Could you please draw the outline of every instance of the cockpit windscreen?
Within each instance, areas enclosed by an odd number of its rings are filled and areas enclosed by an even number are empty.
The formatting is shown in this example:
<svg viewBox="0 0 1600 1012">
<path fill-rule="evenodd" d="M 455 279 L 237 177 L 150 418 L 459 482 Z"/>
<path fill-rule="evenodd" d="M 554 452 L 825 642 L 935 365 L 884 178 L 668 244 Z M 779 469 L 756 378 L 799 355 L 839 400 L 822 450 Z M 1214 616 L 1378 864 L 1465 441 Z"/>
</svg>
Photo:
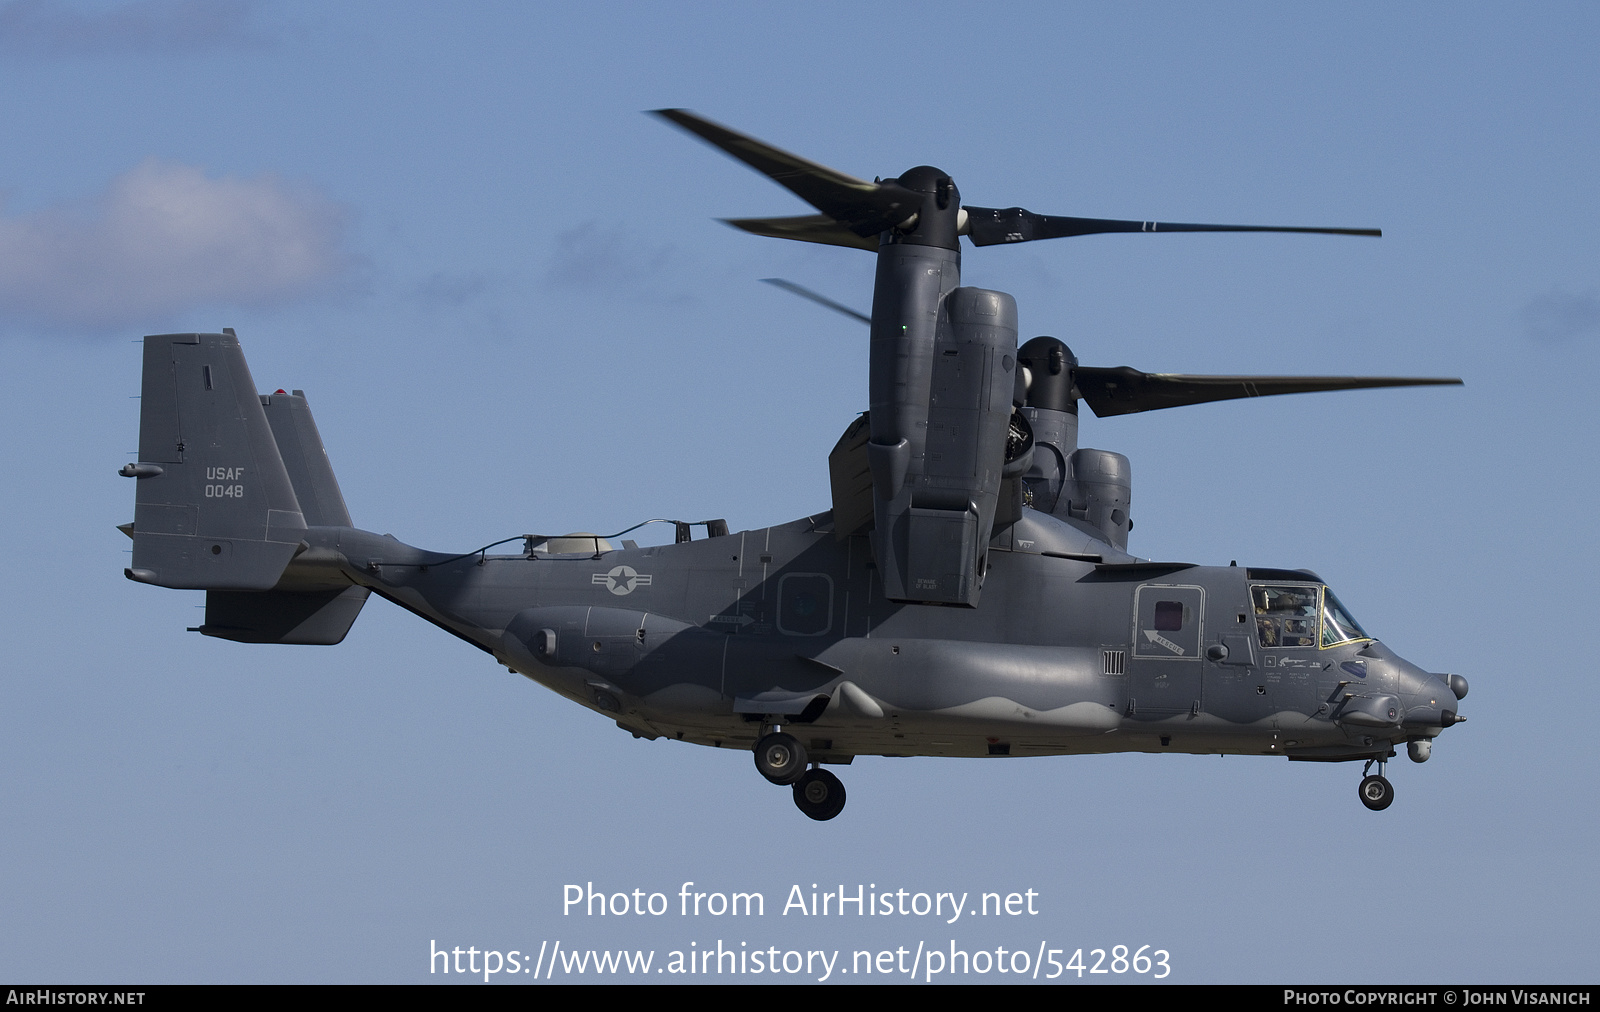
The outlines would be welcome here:
<svg viewBox="0 0 1600 1012">
<path fill-rule="evenodd" d="M 1262 647 L 1328 647 L 1348 642 L 1370 638 L 1327 588 L 1321 585 L 1277 585 L 1255 584 L 1251 588 L 1259 639 Z"/>
</svg>

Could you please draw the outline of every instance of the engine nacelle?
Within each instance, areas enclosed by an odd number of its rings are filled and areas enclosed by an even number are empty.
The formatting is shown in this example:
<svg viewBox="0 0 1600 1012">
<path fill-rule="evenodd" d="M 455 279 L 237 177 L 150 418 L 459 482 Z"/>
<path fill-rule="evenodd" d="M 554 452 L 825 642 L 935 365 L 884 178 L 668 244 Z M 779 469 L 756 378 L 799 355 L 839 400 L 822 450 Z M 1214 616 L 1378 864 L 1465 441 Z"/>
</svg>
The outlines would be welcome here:
<svg viewBox="0 0 1600 1012">
<path fill-rule="evenodd" d="M 1063 342 L 1053 336 L 1034 337 L 1019 349 L 1018 360 L 1027 371 L 1027 395 L 1022 413 L 1032 425 L 1036 451 L 1023 481 L 1029 505 L 1036 510 L 1089 523 L 1112 545 L 1125 551 L 1131 527 L 1131 464 L 1121 453 L 1077 447 L 1078 423 L 1077 358 Z"/>
<path fill-rule="evenodd" d="M 915 382 L 894 383 L 874 392 L 867 452 L 873 480 L 875 524 L 874 549 L 887 596 L 894 600 L 975 606 L 997 511 L 1016 387 L 1016 311 L 1014 299 L 1006 293 L 958 287 L 942 299 L 931 343 L 913 342 L 910 327 L 884 338 L 906 356 L 897 368 L 909 379 L 926 368 L 926 395 Z M 874 377 L 888 348 L 879 346 L 880 320 L 874 310 Z"/>
<path fill-rule="evenodd" d="M 1089 448 L 1079 448 L 1069 457 L 1069 476 L 1064 482 L 1054 510 L 1055 515 L 1086 521 L 1099 530 L 1108 542 L 1120 549 L 1126 549 L 1131 523 L 1129 511 L 1131 502 L 1131 463 L 1127 457 L 1119 453 Z"/>
</svg>

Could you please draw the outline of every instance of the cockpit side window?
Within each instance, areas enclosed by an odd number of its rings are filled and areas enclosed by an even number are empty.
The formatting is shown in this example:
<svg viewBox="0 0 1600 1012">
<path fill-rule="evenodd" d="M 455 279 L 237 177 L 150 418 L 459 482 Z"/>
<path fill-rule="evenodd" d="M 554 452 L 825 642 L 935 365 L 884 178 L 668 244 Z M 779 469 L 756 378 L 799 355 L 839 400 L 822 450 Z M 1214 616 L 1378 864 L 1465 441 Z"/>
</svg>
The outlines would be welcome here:
<svg viewBox="0 0 1600 1012">
<path fill-rule="evenodd" d="M 1259 640 L 1262 647 L 1326 647 L 1370 638 L 1324 585 L 1263 585 L 1251 585 Z"/>
<path fill-rule="evenodd" d="M 1253 585 L 1251 589 L 1256 615 L 1258 634 L 1262 647 L 1303 647 L 1316 645 L 1317 623 L 1321 587 L 1314 586 Z"/>
</svg>

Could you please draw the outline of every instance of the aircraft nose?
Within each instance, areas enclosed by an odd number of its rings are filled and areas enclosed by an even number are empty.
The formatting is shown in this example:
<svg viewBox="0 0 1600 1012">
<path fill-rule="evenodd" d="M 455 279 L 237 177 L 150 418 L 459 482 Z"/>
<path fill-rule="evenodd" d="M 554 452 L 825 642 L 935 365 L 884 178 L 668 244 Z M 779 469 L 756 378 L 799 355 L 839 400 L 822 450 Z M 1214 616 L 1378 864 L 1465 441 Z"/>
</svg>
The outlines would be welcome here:
<svg viewBox="0 0 1600 1012">
<path fill-rule="evenodd" d="M 1459 700 L 1466 695 L 1465 679 L 1458 675 L 1443 675 L 1420 671 L 1414 673 L 1414 687 L 1406 715 L 1405 724 L 1445 728 L 1465 720 L 1458 713 Z M 1457 679 L 1462 684 L 1457 692 Z"/>
</svg>

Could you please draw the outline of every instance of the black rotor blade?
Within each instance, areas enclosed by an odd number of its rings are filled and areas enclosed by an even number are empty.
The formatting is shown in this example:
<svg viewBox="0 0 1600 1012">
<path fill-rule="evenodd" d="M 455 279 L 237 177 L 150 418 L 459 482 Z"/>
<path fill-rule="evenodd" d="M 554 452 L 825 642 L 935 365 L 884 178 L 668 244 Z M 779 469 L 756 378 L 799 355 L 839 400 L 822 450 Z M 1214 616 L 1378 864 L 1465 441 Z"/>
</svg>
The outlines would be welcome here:
<svg viewBox="0 0 1600 1012">
<path fill-rule="evenodd" d="M 786 279 L 776 278 L 763 278 L 762 281 L 869 325 L 872 321 L 869 316 Z"/>
<path fill-rule="evenodd" d="M 1145 373 L 1130 367 L 1079 367 L 1076 371 L 1077 392 L 1098 417 L 1102 417 L 1239 398 L 1328 391 L 1409 386 L 1463 385 L 1460 378 L 1359 377 L 1311 376 L 1217 376 Z"/>
<path fill-rule="evenodd" d="M 860 236 L 849 230 L 827 214 L 790 217 L 755 219 L 722 219 L 727 225 L 758 235 L 797 240 L 876 251 L 879 245 L 877 233 L 867 236 Z"/>
<path fill-rule="evenodd" d="M 1156 222 L 1041 215 L 1018 207 L 999 209 L 966 206 L 968 235 L 975 246 L 982 246 L 1093 234 L 1135 232 L 1265 232 L 1381 236 L 1381 229 L 1258 226 Z"/>
<path fill-rule="evenodd" d="M 680 109 L 662 109 L 653 112 L 738 159 L 782 185 L 857 236 L 874 236 L 890 227 L 901 224 L 917 213 L 921 205 L 921 196 L 895 183 L 871 183 L 810 161 Z"/>
</svg>

